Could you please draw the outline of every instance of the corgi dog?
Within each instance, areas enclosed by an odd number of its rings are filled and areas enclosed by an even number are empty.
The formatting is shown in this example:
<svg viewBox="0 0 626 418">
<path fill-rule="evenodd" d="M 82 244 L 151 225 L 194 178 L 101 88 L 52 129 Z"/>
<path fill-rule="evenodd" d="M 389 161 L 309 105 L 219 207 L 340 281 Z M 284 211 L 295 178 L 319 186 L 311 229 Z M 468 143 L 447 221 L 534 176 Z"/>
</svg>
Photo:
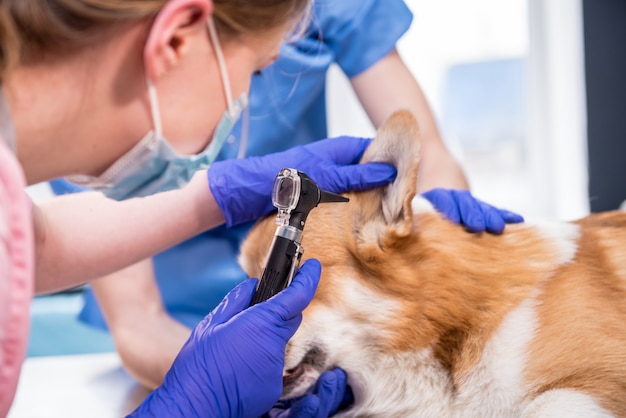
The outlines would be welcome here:
<svg viewBox="0 0 626 418">
<path fill-rule="evenodd" d="M 338 366 L 346 371 L 356 402 L 337 417 L 593 417 L 626 416 L 626 211 L 595 214 L 573 222 L 535 225 L 527 223 L 508 225 L 501 235 L 471 233 L 444 218 L 428 201 L 416 194 L 420 141 L 417 123 L 409 112 L 401 111 L 391 115 L 364 154 L 361 162 L 379 161 L 393 164 L 399 172 L 395 181 L 384 188 L 346 194 L 350 203 L 322 204 L 310 213 L 303 234 L 304 257 L 319 259 L 323 267 L 321 280 L 313 301 L 303 313 L 303 322 L 286 349 L 283 398 L 296 397 L 310 389 L 322 372 Z M 250 277 L 260 277 L 276 225 L 272 216 L 257 223 L 241 248 L 240 263 Z"/>
</svg>

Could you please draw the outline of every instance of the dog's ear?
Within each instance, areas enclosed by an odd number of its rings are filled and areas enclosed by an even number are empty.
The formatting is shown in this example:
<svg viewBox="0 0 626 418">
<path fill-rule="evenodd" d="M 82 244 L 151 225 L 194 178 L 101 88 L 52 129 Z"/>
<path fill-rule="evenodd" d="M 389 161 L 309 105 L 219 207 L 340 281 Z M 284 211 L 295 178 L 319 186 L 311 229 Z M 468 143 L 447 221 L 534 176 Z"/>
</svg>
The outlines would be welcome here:
<svg viewBox="0 0 626 418">
<path fill-rule="evenodd" d="M 411 203 L 416 193 L 418 171 L 421 145 L 418 125 L 414 116 L 408 111 L 398 111 L 389 117 L 381 128 L 361 159 L 361 163 L 372 162 L 384 162 L 394 165 L 397 169 L 397 177 L 394 182 L 385 187 L 352 194 L 351 198 L 356 202 L 353 206 L 353 231 L 357 232 L 359 241 L 376 242 L 383 245 L 385 235 L 393 240 L 410 235 L 413 227 L 413 215 Z"/>
</svg>

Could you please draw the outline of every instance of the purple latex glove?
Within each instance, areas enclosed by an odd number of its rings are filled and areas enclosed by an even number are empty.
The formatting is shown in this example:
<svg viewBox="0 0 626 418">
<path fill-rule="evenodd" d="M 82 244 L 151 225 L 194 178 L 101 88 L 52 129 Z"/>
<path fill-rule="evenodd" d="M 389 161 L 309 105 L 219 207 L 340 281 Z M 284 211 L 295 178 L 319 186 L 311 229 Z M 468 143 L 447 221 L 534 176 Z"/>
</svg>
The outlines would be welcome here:
<svg viewBox="0 0 626 418">
<path fill-rule="evenodd" d="M 211 166 L 208 171 L 209 186 L 226 219 L 227 227 L 257 219 L 273 210 L 271 195 L 274 179 L 282 168 L 294 168 L 306 173 L 324 190 L 337 193 L 383 186 L 395 179 L 396 171 L 394 167 L 383 163 L 357 164 L 372 139 L 340 137 L 315 142 L 307 145 L 295 147 L 283 152 L 237 160 L 233 159 L 215 162 Z"/>
<path fill-rule="evenodd" d="M 282 379 L 286 344 L 301 323 L 303 310 L 312 299 L 319 282 L 321 267 L 317 260 L 307 260 L 286 289 L 266 301 L 248 308 L 257 283 L 254 279 L 245 281 L 229 293 L 215 310 L 204 318 L 195 328 L 165 377 L 163 384 L 153 391 L 130 417 L 138 417 L 258 417 L 272 408 L 282 393 Z"/>
<path fill-rule="evenodd" d="M 340 369 L 333 369 L 333 370 L 322 373 L 311 393 L 298 398 L 281 401 L 270 410 L 263 418 L 326 418 L 334 414 L 337 410 L 342 409 L 353 403 L 353 396 L 351 390 L 347 385 L 347 377 L 344 371 Z"/>
<path fill-rule="evenodd" d="M 436 188 L 422 194 L 422 196 L 431 202 L 436 209 L 445 215 L 445 217 L 455 223 L 464 225 L 471 232 L 484 232 L 485 230 L 490 233 L 499 234 L 503 232 L 506 223 L 519 223 L 524 221 L 522 216 L 509 211 L 496 208 L 473 197 L 469 191 L 465 190 L 460 190 Z"/>
</svg>

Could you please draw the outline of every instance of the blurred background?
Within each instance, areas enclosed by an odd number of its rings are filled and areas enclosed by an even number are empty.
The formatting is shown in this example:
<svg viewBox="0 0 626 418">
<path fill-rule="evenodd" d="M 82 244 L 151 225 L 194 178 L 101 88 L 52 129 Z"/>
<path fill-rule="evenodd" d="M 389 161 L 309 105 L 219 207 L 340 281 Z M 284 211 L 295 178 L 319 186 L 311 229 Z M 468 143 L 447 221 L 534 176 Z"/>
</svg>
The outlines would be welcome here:
<svg viewBox="0 0 626 418">
<path fill-rule="evenodd" d="M 616 209 L 626 198 L 626 82 L 626 53 L 623 45 L 626 38 L 626 1 L 618 0 L 405 0 L 415 15 L 412 26 L 399 43 L 399 52 L 420 83 L 434 111 L 445 141 L 464 167 L 474 194 L 482 200 L 521 213 L 528 219 L 570 220 L 594 211 Z M 32 310 L 33 322 L 28 356 L 70 354 L 114 350 L 110 336 L 77 322 L 76 315 L 82 304 L 79 290 L 35 299 Z M 331 71 L 328 87 L 329 132 L 332 136 L 344 134 L 371 136 L 375 133 L 343 74 L 336 68 Z M 29 188 L 36 200 L 51 195 L 46 184 Z"/>
<path fill-rule="evenodd" d="M 463 165 L 475 195 L 495 205 L 516 211 L 528 217 L 570 219 L 588 214 L 586 134 L 582 2 L 577 0 L 437 0 L 406 0 L 414 15 L 412 26 L 399 44 L 400 53 L 422 87 L 432 107 L 447 145 Z M 330 112 L 330 133 L 355 132 L 371 136 L 373 130 L 340 71 L 335 69 L 329 91 L 329 104 L 337 109 Z"/>
</svg>

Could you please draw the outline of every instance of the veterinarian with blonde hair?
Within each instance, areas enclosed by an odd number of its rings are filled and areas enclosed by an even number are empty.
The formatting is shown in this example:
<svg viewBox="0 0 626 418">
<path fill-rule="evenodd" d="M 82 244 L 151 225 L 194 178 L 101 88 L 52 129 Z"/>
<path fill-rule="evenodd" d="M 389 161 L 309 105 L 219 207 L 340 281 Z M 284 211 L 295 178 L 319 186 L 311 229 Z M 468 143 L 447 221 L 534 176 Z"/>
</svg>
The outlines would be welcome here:
<svg viewBox="0 0 626 418">
<path fill-rule="evenodd" d="M 519 221 L 517 215 L 498 210 L 474 199 L 467 191 L 432 188 L 439 187 L 466 189 L 468 185 L 461 168 L 445 147 L 423 93 L 396 50 L 394 45 L 410 26 L 413 15 L 402 0 L 319 0 L 314 3 L 311 23 L 303 35 L 283 45 L 277 61 L 252 78 L 250 102 L 250 122 L 247 145 L 241 124 L 236 125 L 230 138 L 225 144 L 217 160 L 235 158 L 244 148 L 248 155 L 261 155 L 326 138 L 325 82 L 329 66 L 336 62 L 349 78 L 356 93 L 376 128 L 394 111 L 401 108 L 411 109 L 418 118 L 422 134 L 422 158 L 419 188 L 437 207 L 455 221 L 462 221 L 475 231 L 501 232 L 505 222 Z M 79 319 L 90 325 L 110 330 L 126 369 L 147 387 L 153 388 L 159 385 L 190 331 L 232 287 L 247 278 L 236 262 L 240 242 L 249 229 L 250 223 L 231 228 L 217 228 L 199 235 L 148 260 L 94 282 L 91 289 L 85 290 L 85 304 Z M 66 182 L 54 181 L 52 189 L 61 194 L 80 190 Z"/>
<path fill-rule="evenodd" d="M 123 268 L 223 222 L 232 225 L 252 220 L 272 210 L 270 195 L 273 178 L 282 166 L 296 167 L 310 174 L 323 188 L 337 192 L 385 185 L 395 177 L 395 168 L 385 164 L 355 165 L 369 142 L 358 138 L 332 139 L 263 157 L 219 162 L 206 169 L 245 104 L 251 74 L 273 62 L 285 33 L 291 32 L 310 7 L 308 0 L 77 0 L 1 0 L 0 5 L 0 221 L 0 416 L 6 415 L 13 398 L 28 335 L 28 307 L 33 291 L 40 293 L 66 288 Z M 247 308 L 257 280 L 246 280 L 194 329 L 162 383 L 132 415 L 136 416 L 259 416 L 270 409 L 281 393 L 285 343 L 300 325 L 301 313 L 313 296 L 320 276 L 319 262 L 305 263 L 290 287 L 268 301 Z M 321 381 L 318 392 L 284 412 L 310 416 L 328 416 L 342 399 L 343 376 L 332 374 Z M 27 199 L 23 186 L 66 175 L 104 193 L 85 193 L 53 199 L 38 207 Z M 109 199 L 129 191 L 136 195 L 162 192 L 147 197 L 120 202 Z"/>
</svg>

